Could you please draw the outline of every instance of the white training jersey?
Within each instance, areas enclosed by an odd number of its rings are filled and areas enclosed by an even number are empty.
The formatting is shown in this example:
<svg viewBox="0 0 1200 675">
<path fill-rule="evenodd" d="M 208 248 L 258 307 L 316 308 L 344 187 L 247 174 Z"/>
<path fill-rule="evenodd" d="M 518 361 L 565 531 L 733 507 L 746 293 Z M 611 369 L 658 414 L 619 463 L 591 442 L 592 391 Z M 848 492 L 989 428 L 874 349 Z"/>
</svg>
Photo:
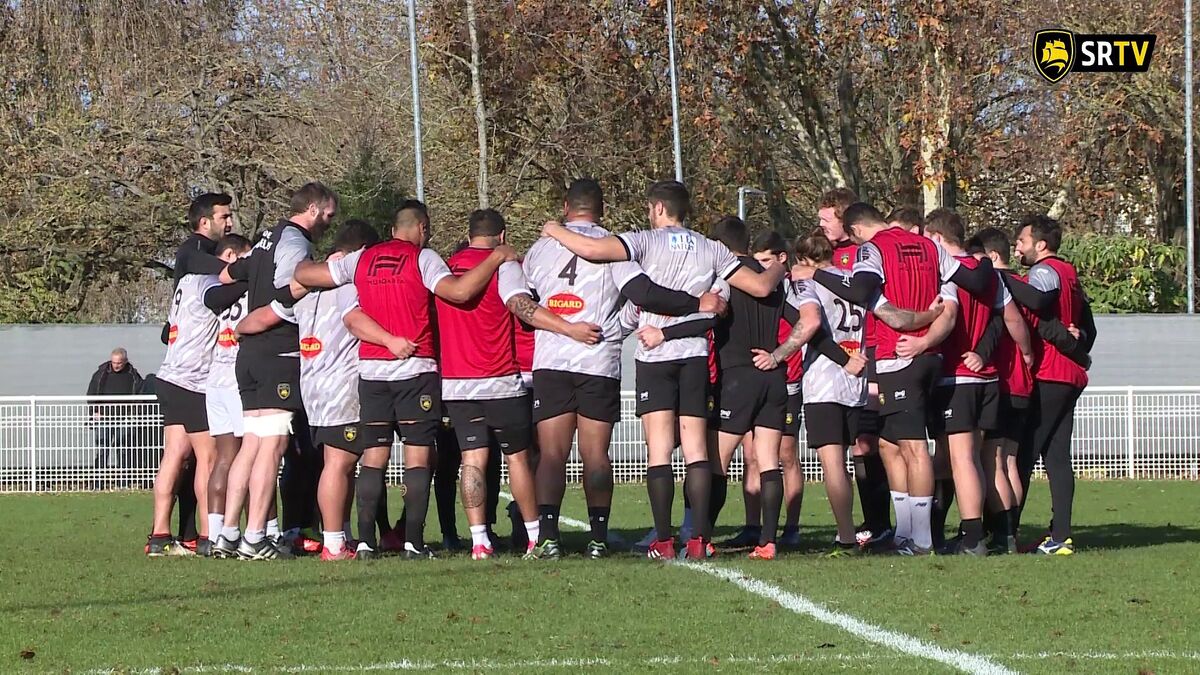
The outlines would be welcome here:
<svg viewBox="0 0 1200 675">
<path fill-rule="evenodd" d="M 867 382 L 865 377 L 853 377 L 842 367 L 814 349 L 807 349 L 805 355 L 802 382 L 803 399 L 805 403 L 834 403 L 850 407 L 866 406 L 867 398 Z M 852 354 L 861 351 L 865 322 L 865 312 L 862 307 L 843 300 L 818 283 L 805 283 L 799 295 L 800 306 L 814 304 L 821 311 L 823 328 L 840 347 Z"/>
<path fill-rule="evenodd" d="M 552 238 L 542 238 L 533 245 L 524 258 L 523 267 L 526 279 L 542 306 L 572 322 L 588 322 L 601 326 L 601 341 L 594 345 L 587 345 L 549 331 L 536 330 L 533 370 L 552 370 L 620 379 L 622 334 L 619 317 L 622 304 L 621 291 L 628 282 L 644 272 L 634 262 L 594 263 L 578 257 Z M 565 224 L 565 228 L 582 235 L 595 238 L 609 236 L 607 230 L 591 222 L 573 221 Z"/>
<path fill-rule="evenodd" d="M 793 308 L 798 310 L 800 306 L 800 298 L 805 285 L 805 281 L 793 281 L 789 279 L 784 281 L 785 287 L 785 301 Z M 788 381 L 786 386 L 788 395 L 791 396 L 802 393 L 802 379 L 800 382 Z M 798 357 L 803 362 L 805 352 L 807 351 L 807 346 L 805 346 Z M 787 365 L 782 366 L 787 368 Z"/>
<path fill-rule="evenodd" d="M 352 283 L 331 290 L 311 292 L 293 307 L 299 330 L 301 394 L 310 425 L 316 427 L 333 427 L 356 423 L 359 419 L 359 376 L 358 341 L 345 326 L 343 318 L 357 306 L 357 289 Z"/>
<path fill-rule="evenodd" d="M 741 267 L 740 261 L 724 244 L 707 238 L 681 226 L 672 226 L 653 230 L 624 233 L 618 236 L 626 249 L 630 260 L 639 263 L 647 276 L 654 282 L 668 289 L 686 292 L 698 296 L 709 290 L 717 280 L 726 280 Z M 661 362 L 708 356 L 709 350 L 708 340 L 702 336 L 669 341 L 653 350 L 646 350 L 639 344 L 634 359 L 643 362 Z M 680 317 L 669 317 L 644 311 L 639 314 L 639 327 L 648 325 L 662 328 L 698 319 L 712 317 L 712 313 L 697 313 Z"/>
<path fill-rule="evenodd" d="M 166 356 L 157 374 L 157 378 L 187 390 L 203 394 L 206 390 L 213 350 L 217 333 L 218 317 L 204 303 L 205 291 L 222 283 L 216 275 L 186 275 L 179 281 L 172 298 L 169 314 L 169 330 Z"/>
<path fill-rule="evenodd" d="M 218 330 L 213 350 L 207 385 L 208 389 L 238 389 L 235 372 L 235 368 L 239 345 L 236 326 L 248 313 L 248 294 L 243 294 L 238 302 L 227 308 L 218 315 Z"/>
</svg>

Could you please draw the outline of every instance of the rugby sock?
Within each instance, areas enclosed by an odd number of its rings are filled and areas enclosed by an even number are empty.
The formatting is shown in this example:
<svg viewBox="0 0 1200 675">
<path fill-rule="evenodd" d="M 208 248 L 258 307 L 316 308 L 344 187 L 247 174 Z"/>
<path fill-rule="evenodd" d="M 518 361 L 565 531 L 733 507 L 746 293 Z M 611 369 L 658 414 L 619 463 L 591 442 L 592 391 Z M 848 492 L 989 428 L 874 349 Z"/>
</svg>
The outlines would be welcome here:
<svg viewBox="0 0 1200 675">
<path fill-rule="evenodd" d="M 472 541 L 472 546 L 479 546 L 481 545 L 490 548 L 492 543 L 487 533 L 487 525 L 470 525 L 470 530 Z"/>
<path fill-rule="evenodd" d="M 343 524 L 344 539 L 348 541 L 353 539 L 352 528 L 351 522 L 347 519 Z"/>
<path fill-rule="evenodd" d="M 761 495 L 763 522 L 758 541 L 759 546 L 775 542 L 783 499 L 783 489 L 782 472 L 778 468 L 760 472 Z"/>
<path fill-rule="evenodd" d="M 647 473 L 647 489 L 653 516 L 657 539 L 661 541 L 670 537 L 672 533 L 671 524 L 671 514 L 674 496 L 674 478 L 672 469 L 670 465 L 648 466 Z"/>
<path fill-rule="evenodd" d="M 954 500 L 954 484 L 952 479 L 938 479 L 935 483 L 931 512 L 931 534 L 934 545 L 941 546 L 945 540 L 945 525 L 950 508 Z"/>
<path fill-rule="evenodd" d="M 727 499 L 728 485 L 728 476 L 721 474 L 713 474 L 711 478 L 711 483 L 709 513 L 710 531 L 715 528 L 719 515 L 725 504 Z"/>
<path fill-rule="evenodd" d="M 386 483 L 386 468 L 375 470 L 380 472 L 381 476 L 379 480 L 381 486 L 377 500 L 377 506 L 375 511 L 374 522 L 371 528 L 373 532 L 377 524 L 379 533 L 386 533 L 392 529 L 388 506 L 388 493 Z M 361 469 L 369 468 L 365 466 L 360 468 L 359 478 L 361 478 Z M 362 522 L 360 518 L 360 529 L 362 526 Z M 356 489 L 359 484 L 356 481 Z"/>
<path fill-rule="evenodd" d="M 552 540 L 557 541 L 560 537 L 558 522 L 560 507 L 550 504 L 538 505 L 539 515 L 540 531 L 545 540 Z M 535 537 L 532 541 L 538 541 Z"/>
<path fill-rule="evenodd" d="M 1019 523 L 1020 513 L 1019 507 L 1013 507 L 1006 512 L 1006 520 L 1008 529 L 1007 534 L 1015 538 L 1017 535 Z"/>
<path fill-rule="evenodd" d="M 912 536 L 912 531 L 909 499 L 909 495 L 903 492 L 891 491 L 891 496 L 896 515 L 895 537 L 898 539 L 910 539 Z"/>
<path fill-rule="evenodd" d="M 411 543 L 416 550 L 420 551 L 424 549 L 423 530 L 427 515 L 431 477 L 430 469 L 423 467 L 406 469 L 404 476 L 404 483 L 406 490 L 404 500 L 406 513 L 405 526 L 405 537 L 407 542 Z"/>
<path fill-rule="evenodd" d="M 592 540 L 598 542 L 606 542 L 608 535 L 608 524 L 610 512 L 610 507 L 588 507 L 588 513 Z"/>
<path fill-rule="evenodd" d="M 208 516 L 208 536 L 209 540 L 215 543 L 223 531 L 224 521 L 224 515 L 221 513 L 210 513 Z"/>
<path fill-rule="evenodd" d="M 540 520 L 536 520 L 524 522 L 524 528 L 526 533 L 527 541 L 526 547 L 528 548 L 531 543 L 535 545 L 538 543 L 540 535 Z"/>
<path fill-rule="evenodd" d="M 245 539 L 248 544 L 256 544 L 264 540 L 266 536 L 265 530 L 260 530 L 252 531 L 248 530 L 245 534 Z"/>
<path fill-rule="evenodd" d="M 710 463 L 706 460 L 691 463 L 687 465 L 685 491 L 689 494 L 693 512 L 701 514 L 710 513 L 711 472 Z M 706 518 L 697 518 L 693 528 L 692 537 L 700 537 L 706 540 L 711 537 L 711 525 Z"/>
<path fill-rule="evenodd" d="M 359 536 L 360 540 L 373 550 L 378 549 L 376 526 L 378 512 L 381 496 L 385 491 L 383 470 L 376 467 L 361 466 L 355 488 L 356 493 Z"/>
<path fill-rule="evenodd" d="M 974 519 L 966 519 L 961 522 L 961 528 L 963 535 L 963 545 L 968 548 L 973 548 L 978 545 L 983 536 L 983 529 L 981 519 L 976 518 Z"/>
<path fill-rule="evenodd" d="M 933 500 L 931 496 L 917 497 L 910 496 L 908 500 L 911 521 L 912 539 L 915 545 L 924 549 L 930 549 L 933 545 L 930 527 L 931 505 Z"/>
<path fill-rule="evenodd" d="M 336 555 L 342 552 L 345 546 L 345 540 L 344 532 L 340 531 L 322 531 L 323 541 L 324 548 L 328 550 L 331 554 Z"/>
<path fill-rule="evenodd" d="M 221 530 L 221 534 L 227 541 L 234 542 L 240 539 L 240 528 L 235 524 L 234 526 L 223 526 Z"/>
<path fill-rule="evenodd" d="M 187 461 L 177 482 L 178 515 L 179 523 L 179 540 L 188 541 L 198 539 L 198 534 L 196 526 L 197 499 L 194 489 L 196 466 L 194 461 Z"/>
<path fill-rule="evenodd" d="M 854 457 L 855 480 L 859 493 L 860 502 L 863 508 L 864 522 L 873 533 L 879 534 L 891 527 L 889 502 L 890 496 L 886 472 L 881 458 L 877 453 L 861 457 Z"/>
<path fill-rule="evenodd" d="M 266 528 L 265 532 L 267 537 L 276 537 L 280 535 L 279 520 L 277 519 L 269 519 L 266 524 Z"/>
</svg>

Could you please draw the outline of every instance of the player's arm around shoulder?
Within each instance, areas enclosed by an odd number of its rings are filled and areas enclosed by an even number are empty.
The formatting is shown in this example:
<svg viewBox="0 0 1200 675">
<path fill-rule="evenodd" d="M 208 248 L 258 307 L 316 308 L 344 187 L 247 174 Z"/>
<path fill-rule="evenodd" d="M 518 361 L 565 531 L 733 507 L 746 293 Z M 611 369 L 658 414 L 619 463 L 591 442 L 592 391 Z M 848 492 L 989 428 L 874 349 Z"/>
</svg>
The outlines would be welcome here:
<svg viewBox="0 0 1200 675">
<path fill-rule="evenodd" d="M 557 221 L 548 221 L 543 225 L 542 236 L 555 239 L 574 254 L 593 262 L 610 262 L 636 259 L 633 251 L 626 240 L 620 237 L 609 235 L 601 237 L 592 237 L 575 232 L 566 227 Z"/>
</svg>

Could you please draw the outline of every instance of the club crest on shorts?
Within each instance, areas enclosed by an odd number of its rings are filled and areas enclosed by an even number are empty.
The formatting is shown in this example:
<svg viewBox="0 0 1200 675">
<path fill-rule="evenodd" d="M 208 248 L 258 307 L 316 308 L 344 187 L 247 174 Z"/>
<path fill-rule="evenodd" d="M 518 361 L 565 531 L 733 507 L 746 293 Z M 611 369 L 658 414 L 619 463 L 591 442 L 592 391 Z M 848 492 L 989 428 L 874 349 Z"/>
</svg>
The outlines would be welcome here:
<svg viewBox="0 0 1200 675">
<path fill-rule="evenodd" d="M 886 399 L 885 394 L 881 393 L 880 393 L 878 397 L 879 403 L 881 406 L 886 404 Z"/>
<path fill-rule="evenodd" d="M 343 437 L 345 441 L 350 442 L 354 442 L 357 437 L 358 431 L 356 426 L 346 426 L 343 430 Z"/>
<path fill-rule="evenodd" d="M 794 420 L 794 416 L 791 412 L 786 414 L 785 423 L 786 425 L 790 425 L 793 424 Z"/>
<path fill-rule="evenodd" d="M 432 399 L 431 395 L 425 394 L 420 396 L 419 400 L 419 404 L 421 409 L 426 412 L 430 411 L 432 408 Z"/>
<path fill-rule="evenodd" d="M 714 411 L 715 407 L 715 399 L 711 395 L 707 397 L 707 409 L 710 413 Z"/>
<path fill-rule="evenodd" d="M 285 400 L 289 399 L 292 392 L 291 389 L 290 384 L 286 383 L 281 383 L 277 385 L 277 395 L 281 400 Z"/>
</svg>

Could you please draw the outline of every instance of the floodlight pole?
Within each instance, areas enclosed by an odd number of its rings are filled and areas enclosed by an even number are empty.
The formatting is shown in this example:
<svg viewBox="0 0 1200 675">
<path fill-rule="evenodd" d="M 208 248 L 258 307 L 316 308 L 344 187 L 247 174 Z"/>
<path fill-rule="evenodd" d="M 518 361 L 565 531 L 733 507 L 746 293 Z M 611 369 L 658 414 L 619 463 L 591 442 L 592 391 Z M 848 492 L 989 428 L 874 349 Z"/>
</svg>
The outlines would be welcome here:
<svg viewBox="0 0 1200 675">
<path fill-rule="evenodd" d="M 422 140 L 422 128 L 420 94 L 419 77 L 419 55 L 417 49 L 416 22 L 416 13 L 415 0 L 408 0 L 408 25 L 410 52 L 410 76 L 412 91 L 412 101 L 414 136 L 416 197 L 421 201 L 425 201 L 424 188 Z"/>
<path fill-rule="evenodd" d="M 675 51 L 675 37 L 673 0 L 667 0 L 667 19 L 672 107 L 673 136 L 674 150 L 675 178 L 678 182 L 683 183 L 683 175 L 681 155 L 681 144 L 679 120 L 679 106 Z"/>
<path fill-rule="evenodd" d="M 1196 310 L 1195 301 L 1195 281 L 1196 277 L 1195 258 L 1194 181 L 1195 169 L 1194 165 L 1193 130 L 1193 59 L 1192 36 L 1192 0 L 1185 0 L 1185 124 L 1186 146 L 1185 207 L 1187 254 L 1187 314 L 1194 314 Z"/>
<path fill-rule="evenodd" d="M 761 195 L 766 195 L 765 191 L 749 186 L 742 186 L 738 188 L 738 216 L 744 223 L 746 220 L 747 211 L 746 204 L 746 197 L 748 194 Z"/>
</svg>

